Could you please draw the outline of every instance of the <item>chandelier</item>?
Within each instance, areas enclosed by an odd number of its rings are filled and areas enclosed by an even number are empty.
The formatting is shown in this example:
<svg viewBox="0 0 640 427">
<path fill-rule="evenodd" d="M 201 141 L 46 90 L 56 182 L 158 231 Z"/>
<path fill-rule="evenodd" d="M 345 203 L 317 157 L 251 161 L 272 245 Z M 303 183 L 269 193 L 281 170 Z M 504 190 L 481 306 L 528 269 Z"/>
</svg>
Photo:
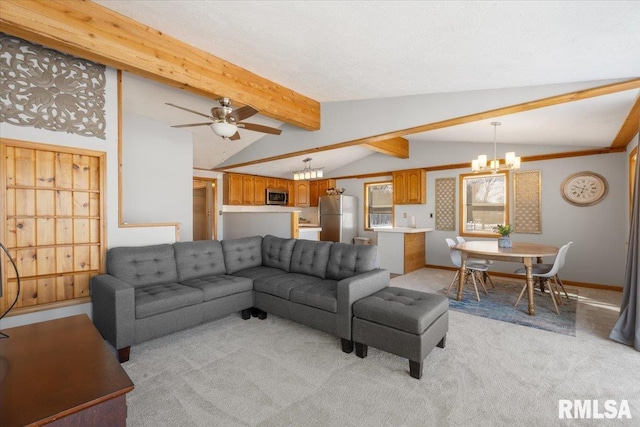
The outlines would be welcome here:
<svg viewBox="0 0 640 427">
<path fill-rule="evenodd" d="M 521 158 L 516 156 L 514 151 L 505 153 L 505 166 L 501 166 L 500 162 L 497 158 L 497 144 L 496 140 L 497 126 L 501 126 L 501 122 L 491 122 L 491 124 L 494 128 L 494 158 L 487 164 L 487 155 L 479 155 L 477 159 L 472 160 L 472 172 L 477 172 L 490 171 L 495 174 L 499 171 L 506 170 L 515 170 L 520 168 Z"/>
<path fill-rule="evenodd" d="M 312 159 L 311 158 L 307 158 L 303 160 L 305 166 L 303 170 L 293 172 L 294 180 L 306 180 L 319 178 L 323 178 L 323 172 L 322 168 L 318 168 L 314 169 L 311 168 L 310 163 Z"/>
</svg>

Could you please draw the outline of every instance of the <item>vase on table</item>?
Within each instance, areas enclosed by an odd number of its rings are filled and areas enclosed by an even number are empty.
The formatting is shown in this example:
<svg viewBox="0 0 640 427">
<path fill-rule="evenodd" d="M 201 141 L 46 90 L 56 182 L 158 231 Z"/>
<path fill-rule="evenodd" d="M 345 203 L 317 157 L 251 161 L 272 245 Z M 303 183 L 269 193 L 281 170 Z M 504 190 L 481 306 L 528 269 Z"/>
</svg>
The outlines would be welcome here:
<svg viewBox="0 0 640 427">
<path fill-rule="evenodd" d="M 511 248 L 512 246 L 512 240 L 509 238 L 511 237 L 499 237 L 498 240 L 498 247 L 503 248 Z"/>
</svg>

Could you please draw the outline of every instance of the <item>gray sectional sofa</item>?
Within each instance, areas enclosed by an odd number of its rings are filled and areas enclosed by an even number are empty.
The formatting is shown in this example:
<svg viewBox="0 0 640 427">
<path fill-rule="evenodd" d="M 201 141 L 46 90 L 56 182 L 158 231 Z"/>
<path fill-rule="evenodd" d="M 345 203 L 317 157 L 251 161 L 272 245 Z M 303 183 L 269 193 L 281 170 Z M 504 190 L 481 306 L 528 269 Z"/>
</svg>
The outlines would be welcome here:
<svg viewBox="0 0 640 427">
<path fill-rule="evenodd" d="M 377 248 L 372 246 L 278 238 L 274 236 L 255 236 L 240 239 L 217 241 L 203 241 L 136 247 L 117 247 L 109 250 L 107 256 L 107 274 L 92 277 L 91 284 L 94 324 L 103 336 L 117 351 L 121 362 L 128 360 L 132 345 L 238 312 L 247 320 L 252 313 L 263 319 L 269 313 L 307 325 L 341 338 L 343 351 L 352 352 L 352 306 L 354 302 L 389 286 L 390 276 L 388 270 L 378 269 Z"/>
</svg>

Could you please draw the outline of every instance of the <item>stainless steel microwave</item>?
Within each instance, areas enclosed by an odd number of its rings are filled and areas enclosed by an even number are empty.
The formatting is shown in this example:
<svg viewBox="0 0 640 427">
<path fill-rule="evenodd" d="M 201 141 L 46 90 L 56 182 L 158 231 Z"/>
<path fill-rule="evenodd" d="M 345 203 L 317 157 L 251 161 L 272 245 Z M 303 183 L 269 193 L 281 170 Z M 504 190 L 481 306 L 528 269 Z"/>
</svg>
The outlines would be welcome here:
<svg viewBox="0 0 640 427">
<path fill-rule="evenodd" d="M 285 190 L 270 188 L 266 188 L 266 194 L 265 205 L 288 205 L 288 192 Z"/>
</svg>

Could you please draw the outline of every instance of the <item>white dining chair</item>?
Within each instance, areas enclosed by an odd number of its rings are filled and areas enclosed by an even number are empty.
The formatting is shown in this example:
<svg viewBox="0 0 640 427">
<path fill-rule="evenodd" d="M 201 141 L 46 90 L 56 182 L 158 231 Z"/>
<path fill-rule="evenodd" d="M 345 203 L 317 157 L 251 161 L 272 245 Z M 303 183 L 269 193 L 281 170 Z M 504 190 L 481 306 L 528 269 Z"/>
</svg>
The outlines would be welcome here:
<svg viewBox="0 0 640 427">
<path fill-rule="evenodd" d="M 553 263 L 550 268 L 546 268 L 550 264 L 534 264 L 532 267 L 532 276 L 535 278 L 540 278 L 548 288 L 557 314 L 560 315 L 558 304 L 562 305 L 560 290 L 557 288 L 560 286 L 564 292 L 567 298 L 569 298 L 568 294 L 558 276 L 558 272 L 564 267 L 567 252 L 570 246 L 574 242 L 569 242 L 560 248 Z M 518 305 L 527 287 L 526 282 L 515 304 L 515 308 Z M 526 274 L 526 268 L 521 268 L 516 270 L 516 274 Z"/>
<path fill-rule="evenodd" d="M 488 293 L 484 283 L 484 277 L 477 274 L 488 272 L 488 266 L 483 263 L 477 263 L 468 261 L 467 259 L 464 282 L 465 284 L 471 277 L 478 302 L 480 299 L 476 280 L 476 276 L 486 295 Z M 460 269 L 462 261 L 460 251 L 455 249 L 456 242 L 449 238 L 445 238 L 446 241 L 450 249 L 450 256 L 453 264 Z M 447 289 L 446 293 L 447 297 L 451 288 L 455 282 L 459 277 L 459 269 L 456 274 Z"/>
<path fill-rule="evenodd" d="M 468 257 L 467 262 L 472 262 L 478 264 L 483 264 L 483 263 L 489 266 L 493 265 L 494 261 L 493 260 L 474 258 L 469 258 Z M 489 281 L 489 284 L 490 282 L 492 288 L 495 288 L 495 286 L 487 271 L 483 273 L 483 277 L 485 281 Z M 456 239 L 459 245 L 460 244 L 464 243 L 467 241 L 461 236 L 456 236 Z"/>
</svg>

